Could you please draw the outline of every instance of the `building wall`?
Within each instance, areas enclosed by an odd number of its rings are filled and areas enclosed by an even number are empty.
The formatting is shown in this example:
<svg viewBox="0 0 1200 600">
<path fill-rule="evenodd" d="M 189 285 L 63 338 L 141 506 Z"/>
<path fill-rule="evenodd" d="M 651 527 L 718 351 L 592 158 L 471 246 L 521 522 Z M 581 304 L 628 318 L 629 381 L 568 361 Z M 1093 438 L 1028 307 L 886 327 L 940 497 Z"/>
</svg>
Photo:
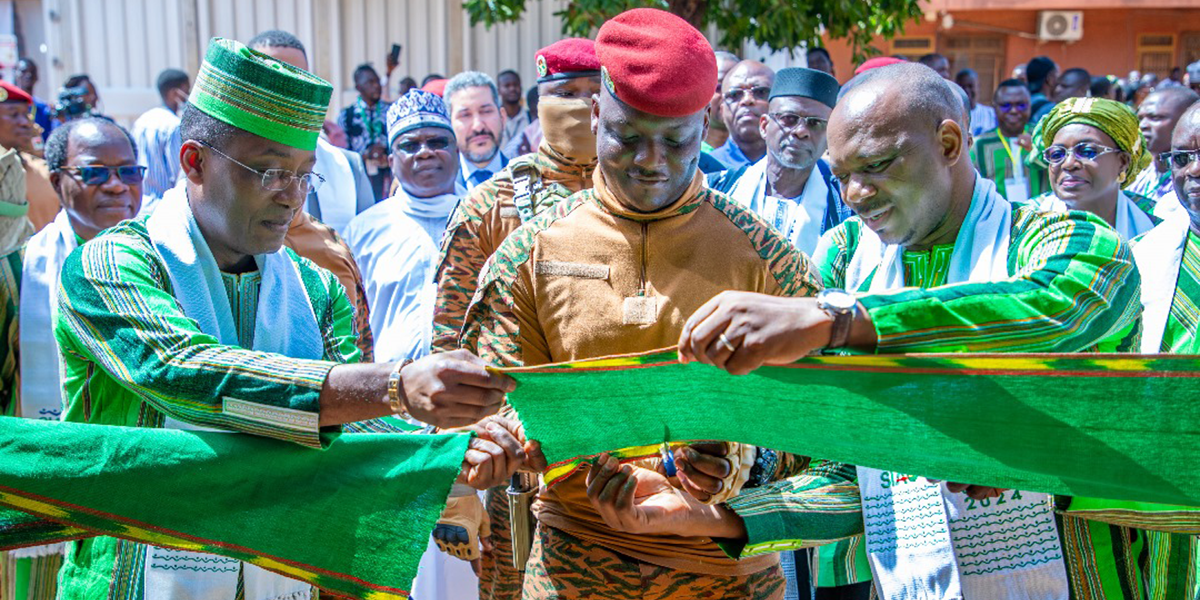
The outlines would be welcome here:
<svg viewBox="0 0 1200 600">
<path fill-rule="evenodd" d="M 195 75 L 210 37 L 225 37 L 245 41 L 265 29 L 284 29 L 297 35 L 307 46 L 311 70 L 336 85 L 329 116 L 355 99 L 352 74 L 356 66 L 369 61 L 383 74 L 385 58 L 393 42 L 404 46 L 394 77 L 409 75 L 418 80 L 433 72 L 449 75 L 471 68 L 494 75 L 505 68 L 517 69 L 527 88 L 536 78 L 534 51 L 561 38 L 561 23 L 554 14 L 565 6 L 566 0 L 531 0 L 521 23 L 488 28 L 470 26 L 460 0 L 16 0 L 22 19 L 23 48 L 41 67 L 41 81 L 35 91 L 50 101 L 66 78 L 79 71 L 89 73 L 98 87 L 103 112 L 127 124 L 160 101 L 153 85 L 159 71 L 173 66 Z"/>
<path fill-rule="evenodd" d="M 1006 76 L 1018 65 L 1026 63 L 1032 57 L 1042 55 L 1051 57 L 1061 68 L 1083 67 L 1094 75 L 1115 75 L 1123 77 L 1131 70 L 1139 69 L 1137 48 L 1139 36 L 1147 34 L 1173 34 L 1176 42 L 1172 65 L 1186 66 L 1183 44 L 1185 34 L 1194 33 L 1200 36 L 1200 4 L 1193 4 L 1198 8 L 1137 8 L 1083 9 L 1083 39 L 1076 42 L 1045 42 L 1037 40 L 1038 10 L 949 10 L 955 24 L 949 29 L 943 27 L 940 13 L 933 21 L 925 20 L 912 24 L 904 30 L 904 37 L 932 37 L 937 51 L 948 54 L 948 38 L 955 36 L 997 36 L 1003 45 L 1002 58 L 998 70 Z M 848 45 L 835 40 L 827 42 L 840 79 L 844 81 L 852 74 L 854 66 Z M 893 54 L 893 43 L 881 41 L 875 46 L 887 54 Z M 1062 9 L 1076 10 L 1068 6 Z"/>
</svg>

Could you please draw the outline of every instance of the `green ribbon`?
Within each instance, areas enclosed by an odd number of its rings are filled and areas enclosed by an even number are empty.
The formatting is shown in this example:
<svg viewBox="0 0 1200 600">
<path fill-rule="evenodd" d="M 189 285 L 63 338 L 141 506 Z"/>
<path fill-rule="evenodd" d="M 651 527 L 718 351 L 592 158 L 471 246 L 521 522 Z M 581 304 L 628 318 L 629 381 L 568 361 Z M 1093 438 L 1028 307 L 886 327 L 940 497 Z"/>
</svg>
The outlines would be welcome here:
<svg viewBox="0 0 1200 600">
<path fill-rule="evenodd" d="M 679 364 L 673 350 L 650 354 L 508 370 L 520 385 L 509 397 L 532 439 L 539 440 L 551 466 L 546 482 L 553 484 L 603 451 L 660 444 L 664 440 L 728 440 L 858 465 L 946 480 L 1074 496 L 1200 506 L 1200 356 L 1169 355 L 1147 356 L 1084 354 L 1060 355 L 902 355 L 809 357 L 788 366 L 765 367 L 740 378 L 704 364 Z"/>
<path fill-rule="evenodd" d="M 323 451 L 246 434 L 197 432 L 38 421 L 0 417 L 0 504 L 53 522 L 40 521 L 9 511 L 0 513 L 0 549 L 105 534 L 156 545 L 218 554 L 242 560 L 339 594 L 359 598 L 405 598 L 430 535 L 460 469 L 469 435 L 331 434 Z"/>
</svg>

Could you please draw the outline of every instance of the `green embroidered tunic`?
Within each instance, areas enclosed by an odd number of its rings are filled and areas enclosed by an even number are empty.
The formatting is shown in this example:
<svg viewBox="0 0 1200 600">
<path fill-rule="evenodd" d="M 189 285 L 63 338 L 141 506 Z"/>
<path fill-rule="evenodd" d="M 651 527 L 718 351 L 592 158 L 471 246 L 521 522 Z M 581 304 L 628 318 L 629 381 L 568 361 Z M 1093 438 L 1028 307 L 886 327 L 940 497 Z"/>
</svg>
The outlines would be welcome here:
<svg viewBox="0 0 1200 600">
<path fill-rule="evenodd" d="M 944 284 L 952 245 L 903 256 L 906 289 L 859 295 L 879 334 L 878 352 L 1076 352 L 1100 350 L 1129 351 L 1136 348 L 1140 330 L 1139 282 L 1129 247 L 1098 218 L 1084 213 L 1041 213 L 1029 207 L 1014 205 L 1008 267 L 1012 277 L 1000 282 Z M 1133 600 L 1195 597 L 1195 543 L 1187 536 L 1200 532 L 1200 509 L 1058 497 L 1059 523 L 1073 599 Z M 743 549 L 726 543 L 727 552 L 744 555 L 784 550 L 841 540 L 842 560 L 821 561 L 841 570 L 833 576 L 840 581 L 856 581 L 853 537 L 863 532 L 854 467 L 825 463 L 823 473 L 814 471 L 741 494 L 727 504 L 744 519 L 750 539 Z M 865 226 L 854 217 L 827 234 L 833 236 L 829 254 L 815 257 L 827 288 L 844 287 L 846 270 Z M 1138 527 L 1156 527 L 1155 533 Z"/>
<path fill-rule="evenodd" d="M 334 275 L 284 249 L 296 263 L 324 341 L 324 360 L 302 360 L 219 344 L 215 337 L 202 332 L 177 303 L 166 266 L 150 241 L 144 218 L 119 225 L 79 248 L 64 263 L 55 333 L 63 353 L 65 411 L 63 420 L 135 427 L 162 427 L 166 416 L 200 426 L 250 433 L 320 448 L 318 421 L 319 395 L 329 370 L 338 363 L 359 362 L 353 307 Z M 60 600 L 141 597 L 145 546 L 102 536 L 70 543 L 60 578 Z M 248 347 L 253 338 L 260 283 L 258 271 L 239 275 L 221 274 L 241 342 Z"/>
</svg>

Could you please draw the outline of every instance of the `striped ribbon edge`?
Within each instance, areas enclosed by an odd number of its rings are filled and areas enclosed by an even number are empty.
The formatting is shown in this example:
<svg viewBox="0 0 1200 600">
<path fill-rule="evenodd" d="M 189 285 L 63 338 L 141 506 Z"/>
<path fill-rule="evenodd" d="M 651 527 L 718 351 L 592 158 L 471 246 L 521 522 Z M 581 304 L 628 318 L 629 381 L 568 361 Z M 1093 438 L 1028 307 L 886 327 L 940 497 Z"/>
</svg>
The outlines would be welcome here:
<svg viewBox="0 0 1200 600">
<path fill-rule="evenodd" d="M 564 460 L 551 464 L 543 475 L 542 479 L 547 488 L 553 487 L 586 465 L 594 464 L 597 455 L 580 456 Z M 624 464 L 659 457 L 661 444 L 640 446 L 611 451 L 605 453 Z M 668 444 L 672 450 L 690 443 L 686 441 L 673 441 Z"/>
<path fill-rule="evenodd" d="M 214 553 L 213 548 L 227 549 L 232 558 L 245 561 L 270 571 L 339 593 L 347 593 L 365 600 L 406 599 L 410 596 L 408 591 L 365 581 L 347 574 L 339 573 L 265 554 L 238 545 L 201 538 L 109 513 L 60 501 L 0 485 L 0 504 L 24 512 L 90 532 L 86 537 L 99 534 L 126 539 L 136 542 L 189 551 Z M 111 526 L 99 527 L 89 524 L 98 520 Z M 342 583 L 336 586 L 330 583 Z"/>
<path fill-rule="evenodd" d="M 924 354 L 902 354 L 809 356 L 790 364 L 769 367 L 785 369 L 812 369 L 860 372 L 997 376 L 1098 377 L 1134 378 L 1159 377 L 1200 378 L 1200 355 L 1120 354 L 1077 353 L 1073 354 L 1038 353 L 1023 354 L 1001 353 L 928 353 Z M 581 371 L 595 372 L 640 369 L 680 364 L 676 347 L 672 347 L 648 352 L 526 367 L 488 368 L 494 372 L 511 375 L 520 380 L 521 374 L 539 374 Z"/>
</svg>

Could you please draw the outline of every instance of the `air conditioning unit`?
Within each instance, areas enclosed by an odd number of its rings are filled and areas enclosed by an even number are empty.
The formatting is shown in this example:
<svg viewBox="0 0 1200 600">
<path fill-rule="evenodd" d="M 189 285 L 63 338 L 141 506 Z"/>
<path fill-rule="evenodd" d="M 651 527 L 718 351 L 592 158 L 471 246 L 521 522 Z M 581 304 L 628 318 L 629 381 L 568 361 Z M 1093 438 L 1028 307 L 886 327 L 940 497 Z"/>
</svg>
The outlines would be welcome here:
<svg viewBox="0 0 1200 600">
<path fill-rule="evenodd" d="M 1079 41 L 1083 35 L 1083 13 L 1079 11 L 1040 11 L 1039 16 L 1038 38 L 1042 41 Z"/>
</svg>

